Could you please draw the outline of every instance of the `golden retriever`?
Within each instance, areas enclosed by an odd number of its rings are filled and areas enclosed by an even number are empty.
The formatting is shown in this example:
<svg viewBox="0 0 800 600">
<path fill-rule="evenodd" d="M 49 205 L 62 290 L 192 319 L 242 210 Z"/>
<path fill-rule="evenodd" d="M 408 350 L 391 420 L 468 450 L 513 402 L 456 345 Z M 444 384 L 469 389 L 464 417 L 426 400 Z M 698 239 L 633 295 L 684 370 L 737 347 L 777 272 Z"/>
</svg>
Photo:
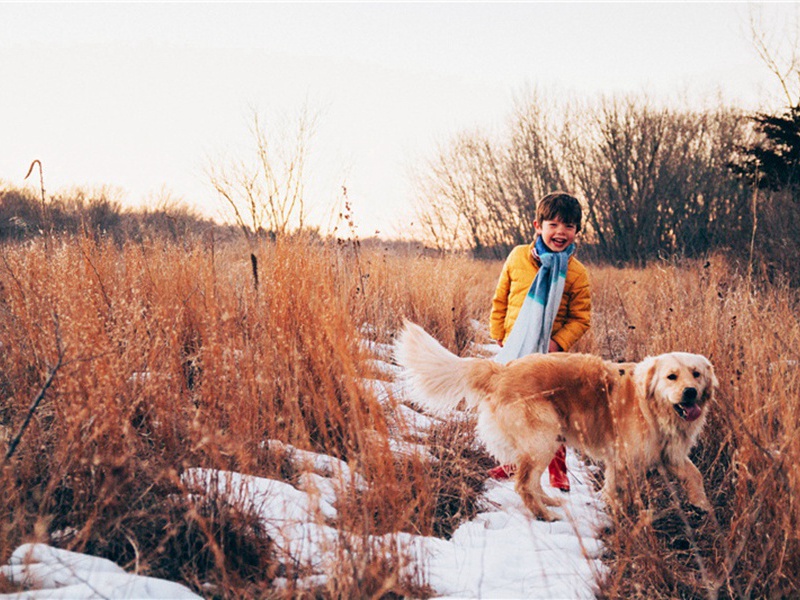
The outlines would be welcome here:
<svg viewBox="0 0 800 600">
<path fill-rule="evenodd" d="M 545 506 L 560 506 L 561 500 L 545 495 L 539 480 L 562 442 L 605 464 L 604 500 L 614 503 L 625 472 L 641 473 L 661 464 L 684 484 L 690 503 L 707 511 L 711 508 L 705 493 L 702 476 L 688 456 L 706 420 L 707 406 L 718 384 L 711 363 L 701 355 L 676 352 L 649 357 L 638 363 L 612 363 L 591 355 L 571 353 L 532 354 L 503 365 L 490 359 L 461 358 L 449 352 L 420 327 L 407 321 L 395 342 L 395 361 L 403 368 L 415 402 L 435 413 L 444 414 L 466 399 L 467 406 L 477 410 L 477 434 L 500 464 L 517 464 L 516 489 L 529 510 L 539 519 L 552 520 L 556 517 Z"/>
</svg>

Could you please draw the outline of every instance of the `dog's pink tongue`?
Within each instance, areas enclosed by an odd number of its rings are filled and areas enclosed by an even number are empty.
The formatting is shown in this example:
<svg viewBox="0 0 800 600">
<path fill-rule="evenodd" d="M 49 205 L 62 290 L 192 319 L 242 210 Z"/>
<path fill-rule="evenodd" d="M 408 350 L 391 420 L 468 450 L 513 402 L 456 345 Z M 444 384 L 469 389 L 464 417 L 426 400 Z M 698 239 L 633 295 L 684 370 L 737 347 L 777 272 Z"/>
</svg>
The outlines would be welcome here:
<svg viewBox="0 0 800 600">
<path fill-rule="evenodd" d="M 688 421 L 693 421 L 700 417 L 702 412 L 699 406 L 694 405 L 685 409 L 685 419 Z"/>
</svg>

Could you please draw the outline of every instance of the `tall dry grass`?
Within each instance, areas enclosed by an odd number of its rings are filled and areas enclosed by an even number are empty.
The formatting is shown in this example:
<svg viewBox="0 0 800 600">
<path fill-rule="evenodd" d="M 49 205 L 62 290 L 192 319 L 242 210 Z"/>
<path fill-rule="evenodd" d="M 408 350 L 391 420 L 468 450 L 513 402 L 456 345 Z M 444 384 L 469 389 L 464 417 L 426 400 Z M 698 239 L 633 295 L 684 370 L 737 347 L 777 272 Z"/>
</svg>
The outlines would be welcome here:
<svg viewBox="0 0 800 600">
<path fill-rule="evenodd" d="M 418 257 L 398 262 L 384 253 L 366 256 L 355 243 L 323 245 L 318 238 L 299 236 L 264 244 L 257 249 L 258 284 L 254 278 L 248 247 L 216 244 L 213 237 L 185 239 L 180 244 L 156 239 L 122 246 L 94 237 L 67 237 L 0 248 L 0 429 L 10 449 L 1 473 L 0 561 L 23 541 L 44 541 L 106 557 L 135 572 L 178 580 L 215 597 L 322 595 L 326 597 L 425 594 L 424 582 L 400 570 L 407 559 L 391 540 L 371 536 L 398 531 L 448 534 L 466 505 L 473 506 L 481 483 L 476 462 L 456 452 L 444 461 L 446 477 L 430 469 L 420 456 L 397 457 L 390 451 L 384 410 L 363 380 L 373 374 L 363 342 L 365 333 L 387 342 L 386 326 L 396 326 L 403 314 L 439 323 L 464 345 L 483 304 L 471 289 L 458 287 L 475 271 L 465 260 L 446 269 L 431 283 L 438 262 Z M 305 574 L 279 553 L 254 514 L 212 495 L 199 505 L 190 500 L 179 475 L 188 467 L 209 467 L 294 481 L 301 473 L 265 441 L 270 438 L 344 459 L 371 483 L 366 490 L 340 498 L 338 526 L 342 532 L 339 559 L 328 565 L 327 584 L 309 593 L 293 583 Z M 451 448 L 465 435 L 447 430 L 442 434 Z M 290 583 L 278 592 L 270 583 L 278 575 Z M 462 488 L 466 471 L 472 472 L 473 488 Z M 41 394 L 50 375 L 53 383 Z"/>
<path fill-rule="evenodd" d="M 405 318 L 422 326 L 453 352 L 462 354 L 469 349 L 473 341 L 486 342 L 486 333 L 475 327 L 476 320 L 480 326 L 488 319 L 488 303 L 499 275 L 499 263 L 474 260 L 464 256 L 449 255 L 445 258 L 435 254 L 429 254 L 421 247 L 396 251 L 374 247 L 364 252 L 349 245 L 349 251 L 359 255 L 358 272 L 352 274 L 351 279 L 360 278 L 364 284 L 353 293 L 359 295 L 356 317 L 360 321 L 377 325 L 376 340 L 385 343 L 391 343 L 394 332 L 399 330 Z"/>
<path fill-rule="evenodd" d="M 477 352 L 472 343 L 486 341 L 472 321 L 485 323 L 500 263 L 426 256 L 422 251 L 397 252 L 300 236 L 257 247 L 258 286 L 245 245 L 215 243 L 211 236 L 174 242 L 152 240 L 121 246 L 95 238 L 73 237 L 5 246 L 0 249 L 0 427 L 7 443 L 19 440 L 0 472 L 0 561 L 23 541 L 44 541 L 110 558 L 127 569 L 180 581 L 210 597 L 347 597 L 427 595 L 423 579 L 401 570 L 407 558 L 386 533 L 405 532 L 446 536 L 474 512 L 488 462 L 469 427 L 447 424 L 431 434 L 437 469 L 417 455 L 400 456 L 391 452 L 387 436 L 400 434 L 363 378 L 382 376 L 369 361 L 364 337 L 384 351 L 405 316 L 420 323 L 455 353 Z M 800 594 L 798 531 L 798 347 L 797 290 L 750 281 L 721 256 L 709 261 L 656 265 L 644 270 L 593 267 L 594 324 L 577 348 L 615 360 L 637 360 L 649 354 L 679 349 L 706 354 L 714 362 L 721 386 L 706 432 L 693 456 L 704 476 L 716 518 L 692 511 L 671 482 L 656 471 L 631 492 L 632 501 L 605 534 L 609 572 L 601 587 L 604 597 L 782 597 Z M 212 494 L 200 504 L 190 501 L 179 475 L 188 467 L 212 467 L 295 482 L 301 473 L 267 441 L 275 439 L 342 458 L 370 482 L 366 490 L 351 490 L 338 500 L 340 544 L 325 583 L 309 591 L 296 583 L 305 573 L 281 555 L 255 515 Z M 55 368 L 54 380 L 32 412 L 31 407 Z M 288 583 L 279 589 L 271 584 L 277 576 Z"/>
</svg>

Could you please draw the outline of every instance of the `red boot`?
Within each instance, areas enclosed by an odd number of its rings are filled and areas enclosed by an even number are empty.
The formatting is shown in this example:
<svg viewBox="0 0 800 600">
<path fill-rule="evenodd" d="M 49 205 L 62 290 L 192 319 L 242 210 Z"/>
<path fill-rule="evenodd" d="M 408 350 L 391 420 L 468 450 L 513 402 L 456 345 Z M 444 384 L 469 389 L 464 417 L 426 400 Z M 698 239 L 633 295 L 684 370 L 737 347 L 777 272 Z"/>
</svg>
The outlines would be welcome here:
<svg viewBox="0 0 800 600">
<path fill-rule="evenodd" d="M 570 483 L 567 475 L 566 458 L 566 447 L 561 444 L 548 468 L 549 472 L 550 483 L 552 487 L 559 489 L 564 492 L 570 492 Z"/>
<path fill-rule="evenodd" d="M 488 473 L 491 478 L 499 480 L 503 480 L 511 478 L 516 472 L 516 465 L 506 464 L 508 465 L 499 465 L 489 470 Z"/>
</svg>

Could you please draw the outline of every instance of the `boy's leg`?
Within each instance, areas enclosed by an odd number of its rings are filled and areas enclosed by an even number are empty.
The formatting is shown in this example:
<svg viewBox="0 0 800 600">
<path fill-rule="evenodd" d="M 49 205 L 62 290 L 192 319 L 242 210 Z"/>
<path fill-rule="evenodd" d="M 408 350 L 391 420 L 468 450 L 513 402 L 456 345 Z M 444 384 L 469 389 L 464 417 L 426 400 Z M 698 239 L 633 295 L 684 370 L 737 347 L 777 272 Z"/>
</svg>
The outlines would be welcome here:
<svg viewBox="0 0 800 600">
<path fill-rule="evenodd" d="M 565 445 L 561 445 L 557 451 L 548 468 L 551 486 L 565 492 L 570 492 L 570 483 L 567 475 L 566 458 L 566 449 Z"/>
</svg>

